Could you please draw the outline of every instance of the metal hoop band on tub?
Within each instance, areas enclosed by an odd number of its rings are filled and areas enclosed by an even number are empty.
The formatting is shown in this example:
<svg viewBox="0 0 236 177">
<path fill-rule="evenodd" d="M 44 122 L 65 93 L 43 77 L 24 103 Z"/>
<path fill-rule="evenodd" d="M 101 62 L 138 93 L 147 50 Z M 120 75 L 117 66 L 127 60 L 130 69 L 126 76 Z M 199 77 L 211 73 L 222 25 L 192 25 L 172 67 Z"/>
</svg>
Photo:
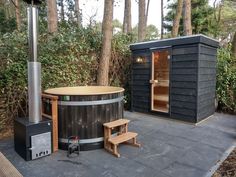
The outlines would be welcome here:
<svg viewBox="0 0 236 177">
<path fill-rule="evenodd" d="M 112 99 L 103 100 L 89 101 L 59 101 L 58 104 L 59 105 L 76 106 L 84 106 L 97 105 L 101 105 L 114 103 L 122 101 L 124 98 L 124 96 L 120 97 Z"/>
</svg>

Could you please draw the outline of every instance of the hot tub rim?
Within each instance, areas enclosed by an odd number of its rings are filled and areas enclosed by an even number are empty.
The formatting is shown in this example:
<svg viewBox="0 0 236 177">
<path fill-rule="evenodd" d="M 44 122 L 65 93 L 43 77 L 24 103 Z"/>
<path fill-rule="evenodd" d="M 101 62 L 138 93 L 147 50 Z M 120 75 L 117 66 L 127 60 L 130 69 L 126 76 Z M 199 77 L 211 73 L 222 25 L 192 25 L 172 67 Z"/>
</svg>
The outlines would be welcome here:
<svg viewBox="0 0 236 177">
<path fill-rule="evenodd" d="M 75 86 L 73 87 L 61 87 L 51 88 L 44 90 L 44 93 L 54 95 L 63 96 L 67 95 L 68 96 L 76 96 L 74 95 L 81 96 L 90 96 L 111 94 L 120 93 L 125 91 L 125 89 L 121 87 L 107 86 Z M 72 93 L 65 92 L 63 93 L 59 93 L 60 89 L 73 88 L 87 88 L 86 87 L 88 88 L 92 88 L 96 90 L 96 88 L 99 88 L 106 87 L 118 89 L 114 91 L 100 92 L 96 92 L 96 91 L 93 93 L 80 93 L 82 92 Z"/>
</svg>

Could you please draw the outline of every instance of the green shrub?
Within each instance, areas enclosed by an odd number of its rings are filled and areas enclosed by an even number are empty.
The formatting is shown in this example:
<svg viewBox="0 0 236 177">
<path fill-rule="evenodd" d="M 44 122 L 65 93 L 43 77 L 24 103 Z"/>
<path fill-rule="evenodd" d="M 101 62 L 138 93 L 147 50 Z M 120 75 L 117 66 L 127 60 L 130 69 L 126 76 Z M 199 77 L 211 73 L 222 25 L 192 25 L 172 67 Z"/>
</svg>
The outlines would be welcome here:
<svg viewBox="0 0 236 177">
<path fill-rule="evenodd" d="M 8 17 L 7 19 L 4 8 L 0 7 L 0 35 L 1 33 L 3 34 L 7 32 L 11 32 L 16 29 L 16 19 L 13 17 Z"/>
<path fill-rule="evenodd" d="M 109 73 L 110 77 L 110 85 L 117 86 L 121 86 L 125 88 L 125 94 L 124 92 L 125 98 L 124 97 L 125 102 L 125 109 L 130 109 L 131 97 L 130 83 L 131 75 L 131 52 L 129 48 L 129 44 L 133 42 L 133 38 L 132 34 L 126 35 L 119 33 L 113 36 L 112 47 L 112 55 L 110 63 L 110 69 Z"/>
<path fill-rule="evenodd" d="M 38 59 L 42 65 L 42 90 L 55 87 L 82 85 L 92 85 L 96 84 L 96 79 L 102 39 L 102 33 L 93 27 L 81 28 L 65 25 L 61 26 L 57 34 L 51 36 L 42 30 L 39 35 L 38 40 Z M 4 107 L 2 112 L 0 110 L 0 132 L 3 124 L 9 124 L 13 118 L 20 115 L 27 116 L 27 68 L 28 54 L 27 33 L 15 31 L 0 36 L 0 102 L 4 99 Z M 131 37 L 121 34 L 116 34 L 113 39 L 112 44 L 112 55 L 110 65 L 109 78 L 110 76 L 110 85 L 125 87 L 126 91 L 125 96 L 128 106 L 130 96 L 129 81 L 131 60 L 130 59 L 129 43 L 131 43 Z"/>
<path fill-rule="evenodd" d="M 44 89 L 54 87 L 67 86 L 84 85 L 88 85 L 96 81 L 96 75 L 97 61 L 99 52 L 96 52 L 100 49 L 101 43 L 101 34 L 98 32 L 92 30 L 94 29 L 87 28 L 89 29 L 84 29 L 72 30 L 74 29 L 66 30 L 61 30 L 57 35 L 49 37 L 47 36 L 40 38 L 39 43 L 39 60 L 42 64 L 42 85 Z"/>
<path fill-rule="evenodd" d="M 216 87 L 217 96 L 219 104 L 219 109 L 230 113 L 236 113 L 236 59 L 231 56 L 231 51 L 230 46 L 225 48 L 220 48 L 218 51 L 217 71 L 217 89 Z"/>
</svg>

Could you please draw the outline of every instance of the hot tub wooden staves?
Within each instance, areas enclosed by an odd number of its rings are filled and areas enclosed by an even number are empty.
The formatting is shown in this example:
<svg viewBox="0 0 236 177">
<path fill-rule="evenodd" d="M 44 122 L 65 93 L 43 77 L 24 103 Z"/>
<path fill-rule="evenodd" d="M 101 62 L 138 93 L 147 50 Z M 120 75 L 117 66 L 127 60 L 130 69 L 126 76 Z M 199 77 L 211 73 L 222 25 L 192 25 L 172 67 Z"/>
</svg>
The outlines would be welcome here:
<svg viewBox="0 0 236 177">
<path fill-rule="evenodd" d="M 117 87 L 93 86 L 84 86 L 79 87 L 66 87 L 50 89 L 46 90 L 45 93 L 58 96 L 58 124 L 59 146 L 60 149 L 67 149 L 68 141 L 69 136 L 79 136 L 80 142 L 81 150 L 90 150 L 104 147 L 103 146 L 103 125 L 104 123 L 113 121 L 118 119 L 123 118 L 123 95 L 124 89 Z"/>
<path fill-rule="evenodd" d="M 133 111 L 142 112 L 153 114 L 162 114 L 174 119 L 195 123 L 196 123 L 213 114 L 215 109 L 215 96 L 216 74 L 216 60 L 217 50 L 219 42 L 203 35 L 194 35 L 194 36 L 174 38 L 133 44 L 130 46 L 133 55 L 132 68 L 132 82 L 131 97 L 132 103 L 131 107 Z"/>
</svg>

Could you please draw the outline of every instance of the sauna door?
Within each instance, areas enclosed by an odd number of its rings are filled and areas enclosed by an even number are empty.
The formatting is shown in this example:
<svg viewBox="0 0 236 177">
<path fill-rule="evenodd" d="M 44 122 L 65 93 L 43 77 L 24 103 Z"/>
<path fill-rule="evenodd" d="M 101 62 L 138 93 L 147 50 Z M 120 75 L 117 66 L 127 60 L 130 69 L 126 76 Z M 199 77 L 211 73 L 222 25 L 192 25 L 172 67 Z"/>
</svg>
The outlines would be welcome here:
<svg viewBox="0 0 236 177">
<path fill-rule="evenodd" d="M 156 50 L 152 52 L 152 73 L 150 82 L 151 86 L 151 110 L 165 113 L 169 113 L 169 76 L 170 50 L 166 49 L 162 49 L 160 50 Z"/>
</svg>

